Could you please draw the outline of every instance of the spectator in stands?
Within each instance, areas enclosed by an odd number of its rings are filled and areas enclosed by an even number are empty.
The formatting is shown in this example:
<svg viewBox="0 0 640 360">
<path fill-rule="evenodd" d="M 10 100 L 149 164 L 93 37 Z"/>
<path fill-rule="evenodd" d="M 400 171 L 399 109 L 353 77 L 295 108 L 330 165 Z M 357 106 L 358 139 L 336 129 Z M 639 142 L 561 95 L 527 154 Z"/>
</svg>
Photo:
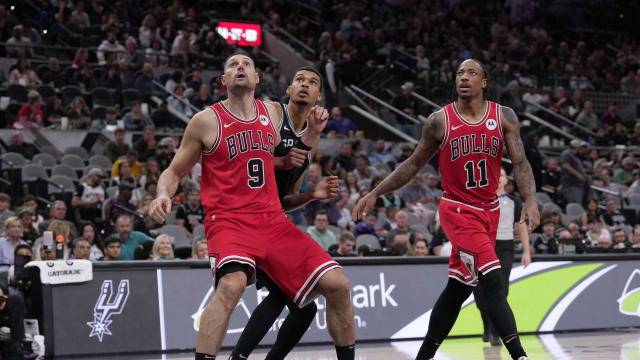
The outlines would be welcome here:
<svg viewBox="0 0 640 360">
<path fill-rule="evenodd" d="M 352 155 L 353 150 L 352 145 L 349 141 L 344 141 L 341 145 L 339 154 L 335 157 L 333 162 L 338 166 L 348 172 L 353 171 L 354 167 L 354 161 Z"/>
<path fill-rule="evenodd" d="M 401 93 L 393 99 L 392 104 L 393 106 L 411 117 L 415 117 L 419 112 L 417 100 L 412 95 L 414 84 L 411 82 L 405 82 L 401 87 Z M 416 137 L 416 132 L 415 125 L 403 116 L 397 115 L 396 117 L 396 121 L 399 125 L 402 131 L 412 137 Z"/>
<path fill-rule="evenodd" d="M 95 261 L 103 259 L 104 255 L 101 249 L 102 247 L 102 242 L 100 238 L 100 235 L 96 226 L 93 222 L 85 222 L 80 225 L 81 236 L 89 242 L 90 246 L 90 251 L 89 260 Z"/>
<path fill-rule="evenodd" d="M 132 106 L 130 111 L 125 114 L 123 118 L 125 125 L 125 130 L 142 131 L 144 127 L 148 126 L 155 127 L 153 122 L 150 117 L 142 112 L 141 101 L 136 101 Z"/>
<path fill-rule="evenodd" d="M 134 84 L 134 88 L 138 90 L 142 95 L 142 96 L 146 98 L 150 97 L 153 93 L 153 87 L 154 89 L 153 80 L 154 82 L 153 73 L 153 64 L 150 62 L 145 62 L 142 67 L 142 71 L 140 75 L 136 78 Z"/>
<path fill-rule="evenodd" d="M 133 221 L 130 215 L 122 214 L 117 217 L 117 221 L 115 223 L 115 229 L 121 245 L 121 253 L 118 260 L 134 260 L 134 251 L 138 246 L 147 241 L 154 241 L 154 239 L 139 231 L 133 231 Z M 105 248 L 109 246 L 106 244 Z"/>
<path fill-rule="evenodd" d="M 164 171 L 169 165 L 173 156 L 174 143 L 172 139 L 168 137 L 162 139 L 157 147 L 155 157 L 158 163 L 160 172 Z"/>
<path fill-rule="evenodd" d="M 190 238 L 193 231 L 196 226 L 203 224 L 205 215 L 205 211 L 201 201 L 199 188 L 190 188 L 186 193 L 186 199 L 187 201 L 180 205 L 176 214 L 176 224 L 183 227 Z"/>
<path fill-rule="evenodd" d="M 22 239 L 23 231 L 22 223 L 19 217 L 15 216 L 10 216 L 3 222 L 3 228 L 2 237 L 0 237 L 0 264 L 13 264 L 15 248 L 19 245 L 28 245 L 27 242 Z"/>
<path fill-rule="evenodd" d="M 428 244 L 424 237 L 425 236 L 419 233 L 416 233 L 416 237 L 413 243 L 413 247 L 412 251 L 414 256 L 428 256 L 429 252 L 429 249 Z M 420 235 L 422 235 L 422 238 L 417 237 Z"/>
<path fill-rule="evenodd" d="M 50 57 L 48 61 L 48 66 L 40 75 L 41 82 L 44 84 L 47 84 L 55 88 L 60 88 L 66 84 L 68 80 L 65 77 L 62 70 L 60 68 L 58 58 L 54 57 Z"/>
<path fill-rule="evenodd" d="M 634 146 L 640 146 L 640 122 L 636 122 L 634 126 L 634 128 L 633 132 L 630 136 L 630 140 L 629 145 Z"/>
<path fill-rule="evenodd" d="M 540 189 L 547 190 L 553 194 L 557 192 L 561 183 L 561 177 L 562 175 L 560 170 L 558 167 L 558 163 L 557 159 L 553 158 L 547 159 L 545 168 L 541 170 L 542 179 L 539 185 Z"/>
<path fill-rule="evenodd" d="M 271 72 L 266 73 L 263 78 L 263 85 L 264 93 L 271 99 L 275 101 L 279 101 L 285 94 L 287 88 L 289 84 L 285 76 L 282 75 L 280 69 L 277 65 L 272 68 Z"/>
<path fill-rule="evenodd" d="M 584 154 L 588 149 L 587 142 L 575 139 L 570 142 L 570 148 L 563 151 L 560 159 L 562 171 L 562 175 L 561 180 L 562 188 L 561 192 L 567 202 L 572 202 L 580 204 L 583 202 L 587 178 L 580 156 Z"/>
<path fill-rule="evenodd" d="M 110 182 L 109 183 L 110 187 L 114 186 L 118 186 L 121 182 L 129 182 L 133 184 L 135 180 L 131 173 L 131 165 L 127 161 L 123 161 L 124 159 L 121 160 L 118 160 L 117 164 L 114 164 L 114 168 L 112 170 L 112 174 L 113 174 L 114 169 L 117 173 L 117 175 L 112 175 Z"/>
<path fill-rule="evenodd" d="M 340 211 L 340 217 L 337 222 L 337 226 L 343 230 L 352 231 L 355 229 L 355 224 L 352 219 L 350 211 L 346 206 L 350 198 L 348 190 L 344 186 L 341 189 L 341 198 L 336 204 L 336 205 Z"/>
<path fill-rule="evenodd" d="M 525 112 L 535 114 L 540 111 L 538 107 L 530 104 L 531 103 L 539 105 L 542 105 L 544 101 L 544 97 L 538 93 L 537 94 L 537 89 L 534 83 L 529 83 L 527 86 L 527 93 L 524 94 L 522 98 L 523 105 L 525 106 Z"/>
<path fill-rule="evenodd" d="M 153 126 L 147 125 L 142 129 L 143 133 L 141 138 L 136 141 L 133 145 L 133 149 L 138 152 L 138 158 L 142 161 L 146 161 L 150 158 L 155 154 L 156 143 L 155 138 L 155 131 Z"/>
<path fill-rule="evenodd" d="M 636 225 L 633 230 L 632 237 L 632 243 L 631 248 L 634 249 L 640 249 L 640 225 Z"/>
<path fill-rule="evenodd" d="M 69 118 L 69 128 L 78 129 L 86 129 L 90 127 L 92 121 L 90 112 L 83 97 L 81 96 L 76 96 L 72 101 L 65 115 Z M 66 128 L 61 130 L 67 130 Z"/>
<path fill-rule="evenodd" d="M 601 122 L 604 127 L 610 128 L 614 128 L 616 123 L 622 122 L 621 118 L 620 117 L 617 112 L 617 106 L 614 104 L 610 104 L 607 109 L 607 113 L 606 111 L 601 118 Z"/>
<path fill-rule="evenodd" d="M 439 186 L 439 179 L 438 175 L 429 173 L 426 176 L 426 189 L 427 191 L 426 196 L 429 198 L 430 202 L 439 203 L 443 193 L 443 190 Z"/>
<path fill-rule="evenodd" d="M 178 113 L 183 114 L 187 117 L 191 117 L 193 114 L 189 101 L 184 95 L 185 87 L 181 84 L 176 85 L 174 90 L 174 94 L 169 96 L 166 100 L 169 108 L 170 108 Z"/>
<path fill-rule="evenodd" d="M 60 128 L 61 118 L 66 115 L 62 107 L 62 102 L 59 96 L 55 95 L 50 97 L 47 101 L 44 112 L 44 126 L 51 128 Z"/>
<path fill-rule="evenodd" d="M 104 151 L 104 155 L 108 157 L 112 162 L 116 162 L 120 157 L 126 155 L 129 151 L 129 145 L 125 143 L 125 130 L 121 128 L 117 128 L 114 133 L 115 141 L 111 141 L 106 144 Z"/>
<path fill-rule="evenodd" d="M 413 179 L 409 183 L 399 190 L 398 194 L 400 198 L 407 206 L 410 204 L 431 202 L 432 200 L 427 195 L 428 191 L 426 186 L 422 183 L 420 175 L 416 174 Z"/>
<path fill-rule="evenodd" d="M 210 105 L 214 103 L 214 101 L 211 95 L 209 86 L 205 83 L 201 83 L 198 93 L 193 95 L 190 101 L 197 109 L 203 109 Z"/>
<path fill-rule="evenodd" d="M 333 232 L 328 229 L 329 221 L 327 212 L 323 210 L 320 210 L 316 212 L 313 222 L 314 225 L 309 227 L 307 230 L 307 232 L 323 249 L 328 250 L 329 247 L 337 242 L 336 236 Z"/>
<path fill-rule="evenodd" d="M 349 171 L 344 177 L 345 181 L 345 187 L 349 193 L 349 198 L 348 203 L 351 208 L 353 206 L 360 196 L 360 187 L 357 180 L 356 176 L 353 172 Z"/>
<path fill-rule="evenodd" d="M 131 86 L 135 80 L 135 73 L 141 70 L 145 61 L 145 57 L 143 53 L 137 49 L 137 41 L 130 35 L 126 40 L 125 45 L 126 51 L 124 55 L 124 59 L 118 63 L 119 66 L 123 73 L 124 81 L 125 86 Z"/>
<path fill-rule="evenodd" d="M 397 235 L 403 235 L 407 234 L 408 235 L 414 233 L 415 231 L 409 228 L 409 219 L 407 211 L 403 210 L 399 210 L 395 215 L 395 221 L 396 227 L 388 232 L 385 238 L 385 246 L 389 247 L 393 244 L 394 240 Z"/>
<path fill-rule="evenodd" d="M 377 139 L 375 145 L 375 149 L 370 154 L 368 159 L 370 164 L 373 165 L 377 163 L 382 162 L 388 164 L 391 168 L 395 163 L 395 158 L 391 152 L 386 149 L 386 142 L 382 139 Z"/>
<path fill-rule="evenodd" d="M 19 57 L 17 58 L 26 57 L 31 57 L 32 52 L 31 45 L 31 40 L 26 36 L 24 36 L 24 26 L 20 24 L 16 25 L 12 28 L 12 36 L 6 41 L 7 43 L 6 49 L 8 57 Z"/>
<path fill-rule="evenodd" d="M 592 131 L 596 131 L 600 126 L 600 121 L 596 115 L 593 110 L 593 103 L 587 100 L 584 105 L 584 109 L 579 113 L 576 119 L 577 124 L 586 128 Z"/>
<path fill-rule="evenodd" d="M 163 67 L 168 65 L 169 61 L 168 55 L 162 46 L 162 41 L 158 38 L 154 38 L 151 42 L 151 46 L 145 50 L 145 61 L 151 63 L 155 67 Z"/>
<path fill-rule="evenodd" d="M 613 181 L 616 183 L 621 184 L 626 186 L 630 186 L 634 182 L 635 178 L 633 175 L 633 170 L 635 166 L 635 160 L 632 156 L 628 156 L 623 159 L 621 163 L 621 167 L 614 170 Z"/>
<path fill-rule="evenodd" d="M 19 111 L 16 119 L 12 126 L 14 129 L 27 129 L 34 128 L 38 129 L 44 125 L 44 114 L 42 108 L 43 103 L 41 97 L 38 92 L 34 90 L 30 90 L 28 93 L 28 99 L 29 103 L 22 106 Z"/>
<path fill-rule="evenodd" d="M 329 251 L 329 254 L 333 257 L 348 257 L 357 256 L 353 252 L 355 245 L 356 240 L 353 234 L 349 232 L 343 232 L 340 236 L 338 243 L 338 248 L 334 251 Z"/>
<path fill-rule="evenodd" d="M 369 165 L 366 156 L 358 156 L 355 161 L 355 170 L 353 171 L 356 177 L 358 182 L 371 181 L 375 177 L 380 175 L 377 170 Z"/>
<path fill-rule="evenodd" d="M 74 80 L 82 91 L 87 91 L 98 85 L 98 81 L 101 79 L 95 79 L 91 74 L 90 68 L 88 64 L 84 64 L 78 71 L 74 72 Z"/>
<path fill-rule="evenodd" d="M 177 259 L 174 254 L 171 237 L 165 234 L 157 236 L 155 240 L 152 248 L 151 255 L 152 260 L 160 261 L 173 260 Z"/>
<path fill-rule="evenodd" d="M 623 123 L 620 122 L 615 124 L 613 132 L 609 136 L 609 142 L 613 145 L 627 145 L 629 140 L 628 135 L 628 131 L 626 127 Z"/>
<path fill-rule="evenodd" d="M 9 195 L 5 193 L 0 193 L 0 224 L 4 224 L 6 220 L 10 217 L 14 215 L 14 212 L 10 209 L 10 205 L 11 199 Z"/>
<path fill-rule="evenodd" d="M 610 197 L 605 200 L 605 211 L 602 215 L 602 220 L 606 228 L 625 226 L 629 226 L 629 222 L 623 214 L 619 210 L 616 201 Z"/>
<path fill-rule="evenodd" d="M 25 360 L 38 358 L 37 354 L 33 352 L 31 342 L 27 342 L 25 336 L 24 322 L 27 312 L 24 298 L 21 293 L 7 294 L 0 286 L 0 314 L 1 324 L 10 330 L 10 341 L 8 342 L 6 350 L 10 356 L 8 359 Z M 5 323 L 5 319 L 9 319 Z"/>
<path fill-rule="evenodd" d="M 38 232 L 32 223 L 32 219 L 33 215 L 30 209 L 26 207 L 23 207 L 17 210 L 17 215 L 20 219 L 22 223 L 23 231 L 22 239 L 26 242 L 31 246 L 39 236 Z M 4 218 L 0 218 L 0 224 L 7 220 L 3 217 Z"/>
<path fill-rule="evenodd" d="M 105 118 L 100 128 L 104 131 L 111 132 L 115 132 L 116 129 L 117 131 L 118 126 L 117 122 L 118 120 L 117 118 L 118 114 L 117 110 L 113 107 L 107 107 L 106 109 Z"/>
<path fill-rule="evenodd" d="M 169 112 L 168 105 L 166 100 L 159 105 L 157 110 L 152 114 L 152 119 L 157 128 L 172 128 L 170 129 L 176 128 L 176 121 L 174 116 Z"/>
<path fill-rule="evenodd" d="M 97 218 L 101 217 L 101 211 L 105 197 L 105 191 L 101 184 L 104 176 L 102 169 L 96 168 L 92 168 L 88 173 L 86 182 L 81 183 L 77 188 L 71 203 L 75 217 L 77 221 L 93 221 Z"/>
<path fill-rule="evenodd" d="M 404 161 L 410 157 L 413 151 L 413 149 L 411 145 L 407 144 L 402 144 L 401 147 L 401 153 L 399 157 L 397 157 L 396 162 L 398 164 Z"/>
<path fill-rule="evenodd" d="M 631 248 L 631 244 L 628 240 L 625 230 L 622 228 L 615 228 L 613 231 L 613 240 L 612 249 L 617 252 L 627 252 Z"/>
<path fill-rule="evenodd" d="M 337 107 L 333 107 L 331 110 L 331 116 L 328 121 L 326 128 L 329 132 L 333 131 L 337 134 L 341 134 L 349 138 L 355 137 L 357 130 L 351 119 L 342 116 L 341 108 Z"/>
<path fill-rule="evenodd" d="M 586 234 L 587 238 L 587 245 L 592 247 L 609 248 L 612 242 L 610 233 L 608 229 L 602 227 L 601 223 L 598 219 L 594 217 L 590 217 L 587 224 L 588 230 Z"/>
<path fill-rule="evenodd" d="M 74 59 L 72 63 L 71 68 L 75 69 L 79 69 L 88 64 L 87 62 L 89 55 L 87 50 L 83 48 L 78 48 L 74 56 Z"/>
<path fill-rule="evenodd" d="M 72 29 L 77 33 L 82 33 L 88 29 L 91 25 L 90 20 L 88 14 L 84 10 L 84 1 L 78 1 L 75 8 L 71 14 L 69 18 L 69 24 Z"/>
<path fill-rule="evenodd" d="M 69 259 L 78 259 L 89 260 L 91 251 L 91 245 L 89 241 L 82 237 L 73 240 L 71 247 L 72 253 Z"/>
<path fill-rule="evenodd" d="M 118 218 L 122 215 L 129 216 L 136 211 L 136 207 L 131 204 L 130 201 L 134 187 L 131 183 L 121 182 L 118 187 L 118 194 L 114 199 L 110 201 L 106 204 L 105 215 L 105 220 L 111 224 L 115 224 Z"/>
<path fill-rule="evenodd" d="M 175 56 L 180 55 L 180 46 L 183 41 L 187 43 L 187 47 L 189 47 L 197 42 L 198 38 L 196 34 L 192 32 L 189 26 L 185 26 L 181 29 L 181 33 L 176 36 L 172 44 L 171 49 L 171 56 Z"/>
<path fill-rule="evenodd" d="M 194 243 L 192 249 L 191 258 L 188 260 L 208 260 L 208 252 L 207 241 L 205 240 L 199 240 L 195 242 Z"/>
<path fill-rule="evenodd" d="M 409 239 L 409 235 L 404 234 L 402 235 L 396 235 L 393 240 L 392 245 L 388 248 L 388 256 L 405 256 L 409 255 L 409 248 L 408 243 Z"/>
<path fill-rule="evenodd" d="M 145 164 L 144 173 L 140 179 L 139 183 L 141 187 L 145 187 L 146 183 L 151 182 L 156 182 L 156 184 L 159 179 L 160 173 L 158 162 L 155 158 L 148 158 Z"/>
<path fill-rule="evenodd" d="M 184 73 L 182 71 L 176 70 L 171 75 L 167 81 L 165 85 L 165 89 L 170 93 L 174 93 L 175 91 L 176 86 L 181 85 L 185 88 L 186 88 L 185 77 Z"/>
<path fill-rule="evenodd" d="M 313 222 L 316 213 L 321 209 L 327 211 L 330 225 L 336 225 L 341 216 L 340 211 L 336 204 L 341 198 L 340 194 L 333 199 L 325 200 L 315 200 L 310 202 L 305 206 L 303 211 L 308 223 L 309 224 Z M 316 184 L 322 180 L 322 171 L 318 163 L 310 163 L 306 179 L 307 181 L 307 189 L 313 189 L 316 185 Z"/>
<path fill-rule="evenodd" d="M 39 154 L 39 149 L 30 143 L 24 142 L 24 138 L 21 131 L 14 131 L 11 136 L 11 144 L 7 148 L 7 152 L 14 152 L 23 155 L 26 159 L 31 160 L 35 154 Z"/>
<path fill-rule="evenodd" d="M 633 69 L 629 68 L 627 75 L 620 80 L 620 90 L 624 93 L 631 94 L 635 94 L 638 84 L 635 78 L 636 78 L 636 74 Z"/>
<path fill-rule="evenodd" d="M 38 214 L 38 205 L 36 200 L 33 195 L 24 195 L 22 202 L 22 207 L 29 208 L 33 215 L 32 224 L 36 230 L 38 227 L 44 220 L 42 216 Z"/>
<path fill-rule="evenodd" d="M 518 113 L 522 112 L 524 109 L 524 105 L 521 99 L 520 94 L 520 86 L 517 80 L 511 80 L 507 85 L 507 91 L 503 92 L 500 98 L 500 103 L 511 108 Z"/>
<path fill-rule="evenodd" d="M 125 53 L 126 49 L 122 45 L 117 42 L 117 34 L 115 30 L 110 30 L 107 35 L 107 39 L 102 42 L 99 46 L 96 53 L 99 65 L 103 66 L 116 61 L 124 61 L 125 57 Z"/>
<path fill-rule="evenodd" d="M 108 237 L 105 241 L 105 246 L 104 251 L 105 255 L 103 259 L 105 261 L 115 261 L 120 260 L 122 246 L 118 234 L 115 234 Z"/>
<path fill-rule="evenodd" d="M 118 91 L 123 88 L 123 83 L 121 74 L 120 74 L 118 66 L 114 64 L 107 67 L 107 71 L 102 77 L 100 81 L 100 86 L 110 89 L 114 91 Z"/>
<path fill-rule="evenodd" d="M 364 234 L 370 234 L 379 238 L 380 238 L 376 231 L 375 226 L 378 216 L 377 211 L 373 210 L 366 214 L 364 218 L 356 225 L 356 230 L 355 232 L 356 236 Z"/>
<path fill-rule="evenodd" d="M 141 25 L 138 31 L 138 39 L 142 48 L 148 48 L 151 44 L 151 40 L 157 36 L 157 30 L 154 17 L 152 14 L 147 14 L 142 21 Z"/>
<path fill-rule="evenodd" d="M 533 244 L 534 250 L 536 254 L 558 254 L 558 239 L 556 235 L 556 226 L 552 220 L 549 218 L 544 221 L 543 226 L 543 231 L 542 236 L 538 237 Z"/>
</svg>

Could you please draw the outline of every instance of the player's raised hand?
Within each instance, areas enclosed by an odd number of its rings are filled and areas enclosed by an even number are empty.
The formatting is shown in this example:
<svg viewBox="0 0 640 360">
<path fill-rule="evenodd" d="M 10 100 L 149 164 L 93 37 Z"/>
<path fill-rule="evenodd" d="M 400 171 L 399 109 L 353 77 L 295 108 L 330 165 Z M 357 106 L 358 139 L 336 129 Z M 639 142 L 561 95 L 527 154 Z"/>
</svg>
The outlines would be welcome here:
<svg viewBox="0 0 640 360">
<path fill-rule="evenodd" d="M 308 116 L 307 120 L 309 129 L 311 129 L 317 133 L 321 133 L 324 129 L 328 121 L 329 115 L 328 111 L 324 107 L 318 106 L 314 106 L 311 110 Z"/>
<path fill-rule="evenodd" d="M 276 169 L 281 170 L 288 170 L 295 167 L 301 167 L 304 163 L 309 153 L 310 152 L 299 148 L 293 147 L 285 156 L 280 158 L 276 165 Z"/>
<path fill-rule="evenodd" d="M 165 219 L 165 215 L 171 211 L 171 199 L 166 196 L 159 196 L 151 202 L 150 207 L 149 214 L 156 222 L 163 223 Z"/>
<path fill-rule="evenodd" d="M 520 222 L 525 224 L 526 219 L 529 219 L 528 229 L 530 233 L 537 228 L 540 222 L 540 218 L 537 201 L 534 199 L 529 199 L 524 203 L 521 215 Z"/>
<path fill-rule="evenodd" d="M 355 222 L 359 221 L 368 212 L 374 207 L 376 199 L 377 198 L 370 193 L 365 196 L 359 199 L 352 209 L 352 220 Z"/>
<path fill-rule="evenodd" d="M 336 176 L 329 176 L 321 179 L 315 186 L 313 190 L 312 197 L 316 200 L 326 200 L 335 198 L 339 192 L 339 178 Z"/>
</svg>

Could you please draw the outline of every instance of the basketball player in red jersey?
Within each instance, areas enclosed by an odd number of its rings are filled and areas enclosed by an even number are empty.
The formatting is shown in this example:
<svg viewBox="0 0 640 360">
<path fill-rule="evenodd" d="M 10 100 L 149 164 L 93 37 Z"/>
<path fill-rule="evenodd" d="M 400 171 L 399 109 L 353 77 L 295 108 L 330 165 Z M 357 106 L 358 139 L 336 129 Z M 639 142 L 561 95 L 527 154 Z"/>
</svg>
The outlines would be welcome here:
<svg viewBox="0 0 640 360">
<path fill-rule="evenodd" d="M 280 205 L 274 174 L 274 151 L 281 139 L 277 130 L 283 112 L 277 103 L 264 103 L 254 99 L 254 91 L 259 79 L 253 60 L 245 54 L 236 54 L 225 60 L 222 81 L 227 88 L 228 99 L 217 103 L 195 115 L 186 128 L 181 145 L 170 165 L 161 175 L 158 184 L 158 196 L 151 204 L 150 215 L 160 222 L 171 209 L 170 197 L 174 194 L 181 179 L 187 174 L 202 154 L 202 199 L 206 212 L 205 223 L 209 254 L 216 290 L 213 298 L 202 314 L 196 344 L 196 359 L 215 359 L 227 329 L 230 316 L 246 287 L 254 282 L 256 266 L 265 272 L 287 295 L 299 307 L 304 307 L 321 294 L 327 299 L 327 325 L 336 345 L 337 359 L 354 360 L 355 334 L 353 309 L 350 302 L 349 283 L 337 263 L 310 237 L 298 229 L 286 217 Z M 324 116 L 324 108 L 311 114 L 317 118 Z"/>
<path fill-rule="evenodd" d="M 394 191 L 408 182 L 438 152 L 444 192 L 439 208 L 441 224 L 452 245 L 449 267 L 449 281 L 433 308 L 427 333 L 416 359 L 425 360 L 433 358 L 439 346 L 453 327 L 462 305 L 477 284 L 481 283 L 487 294 L 487 306 L 491 320 L 513 359 L 522 360 L 528 359 L 520 343 L 514 316 L 506 300 L 506 287 L 499 271 L 500 263 L 494 250 L 499 219 L 499 203 L 495 192 L 499 182 L 503 144 L 506 146 L 513 164 L 514 178 L 520 192 L 525 201 L 520 219 L 521 224 L 529 219 L 529 232 L 539 224 L 538 206 L 535 197 L 535 183 L 531 168 L 525 157 L 523 145 L 519 133 L 519 122 L 513 110 L 485 99 L 484 95 L 488 81 L 486 71 L 480 62 L 469 58 L 460 65 L 456 74 L 457 100 L 429 116 L 422 132 L 421 140 L 412 155 L 395 169 L 385 180 L 356 204 L 351 212 L 355 221 L 373 207 L 378 196 Z"/>
</svg>

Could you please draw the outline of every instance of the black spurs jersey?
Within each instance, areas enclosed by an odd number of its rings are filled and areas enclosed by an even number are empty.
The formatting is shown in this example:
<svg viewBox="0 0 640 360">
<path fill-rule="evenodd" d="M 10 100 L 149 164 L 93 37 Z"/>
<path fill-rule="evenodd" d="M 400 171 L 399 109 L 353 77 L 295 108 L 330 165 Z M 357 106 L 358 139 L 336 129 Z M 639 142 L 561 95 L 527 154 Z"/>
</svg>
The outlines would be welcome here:
<svg viewBox="0 0 640 360">
<path fill-rule="evenodd" d="M 305 121 L 305 127 L 298 133 L 296 133 L 291 119 L 288 112 L 288 106 L 284 104 L 280 104 L 283 111 L 283 116 L 279 130 L 281 138 L 281 143 L 275 148 L 275 156 L 280 157 L 285 156 L 294 146 L 303 150 L 309 151 L 312 149 L 307 146 L 301 141 L 301 137 L 307 129 L 307 124 Z M 283 198 L 294 185 L 299 178 L 309 166 L 310 162 L 310 155 L 308 155 L 304 163 L 301 167 L 294 167 L 288 170 L 276 170 L 275 175 L 278 191 L 278 195 L 281 202 Z"/>
</svg>

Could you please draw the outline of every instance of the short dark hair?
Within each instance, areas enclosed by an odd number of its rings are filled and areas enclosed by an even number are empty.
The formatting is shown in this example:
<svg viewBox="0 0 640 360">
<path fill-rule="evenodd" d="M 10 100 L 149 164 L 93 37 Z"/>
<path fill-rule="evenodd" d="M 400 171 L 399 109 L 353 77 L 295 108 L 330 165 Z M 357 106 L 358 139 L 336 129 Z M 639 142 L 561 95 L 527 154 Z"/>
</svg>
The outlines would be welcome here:
<svg viewBox="0 0 640 360">
<path fill-rule="evenodd" d="M 326 210 L 321 209 L 321 210 L 316 211 L 314 215 L 314 219 L 319 215 L 324 215 L 328 217 L 328 214 Z"/>
<path fill-rule="evenodd" d="M 464 61 L 471 60 L 475 62 L 479 65 L 483 72 L 483 79 L 487 79 L 487 85 L 486 87 L 482 89 L 483 95 L 483 100 L 487 100 L 489 96 L 489 74 L 486 67 L 483 63 L 478 60 L 474 58 L 470 58 L 461 62 L 458 68 L 461 66 Z M 456 85 L 456 81 L 453 81 L 452 93 L 451 96 L 453 101 L 457 100 L 458 98 L 457 90 Z M 457 68 L 455 74 L 453 75 L 457 74 Z"/>
<path fill-rule="evenodd" d="M 84 241 L 88 242 L 89 246 L 91 246 L 91 242 L 87 239 L 84 237 L 79 237 L 75 239 L 74 239 L 72 243 L 72 249 L 76 249 L 75 248 L 79 242 Z"/>
<path fill-rule="evenodd" d="M 299 68 L 295 71 L 294 75 L 301 71 L 306 71 L 311 72 L 315 74 L 319 77 L 320 81 L 320 89 L 322 92 L 324 82 L 323 78 L 319 71 L 315 68 L 311 66 L 304 66 Z"/>
<path fill-rule="evenodd" d="M 36 200 L 35 196 L 31 195 L 25 195 L 22 200 L 22 204 L 24 204 L 31 201 L 36 201 Z"/>
<path fill-rule="evenodd" d="M 121 242 L 118 236 L 114 235 L 111 235 L 105 239 L 104 243 L 105 248 L 109 246 L 109 245 L 113 243 L 117 243 L 120 244 Z"/>
<path fill-rule="evenodd" d="M 33 255 L 33 253 L 32 249 L 29 245 L 23 244 L 18 244 L 14 250 L 14 256 L 17 255 L 19 250 L 22 249 L 28 249 L 31 254 Z"/>
<path fill-rule="evenodd" d="M 242 50 L 238 50 L 234 52 L 226 58 L 225 59 L 223 63 L 223 70 L 226 69 L 226 66 L 229 59 L 233 57 L 238 55 L 242 55 L 247 57 L 250 58 L 255 68 L 255 63 L 253 59 L 250 55 L 250 54 Z"/>
</svg>

